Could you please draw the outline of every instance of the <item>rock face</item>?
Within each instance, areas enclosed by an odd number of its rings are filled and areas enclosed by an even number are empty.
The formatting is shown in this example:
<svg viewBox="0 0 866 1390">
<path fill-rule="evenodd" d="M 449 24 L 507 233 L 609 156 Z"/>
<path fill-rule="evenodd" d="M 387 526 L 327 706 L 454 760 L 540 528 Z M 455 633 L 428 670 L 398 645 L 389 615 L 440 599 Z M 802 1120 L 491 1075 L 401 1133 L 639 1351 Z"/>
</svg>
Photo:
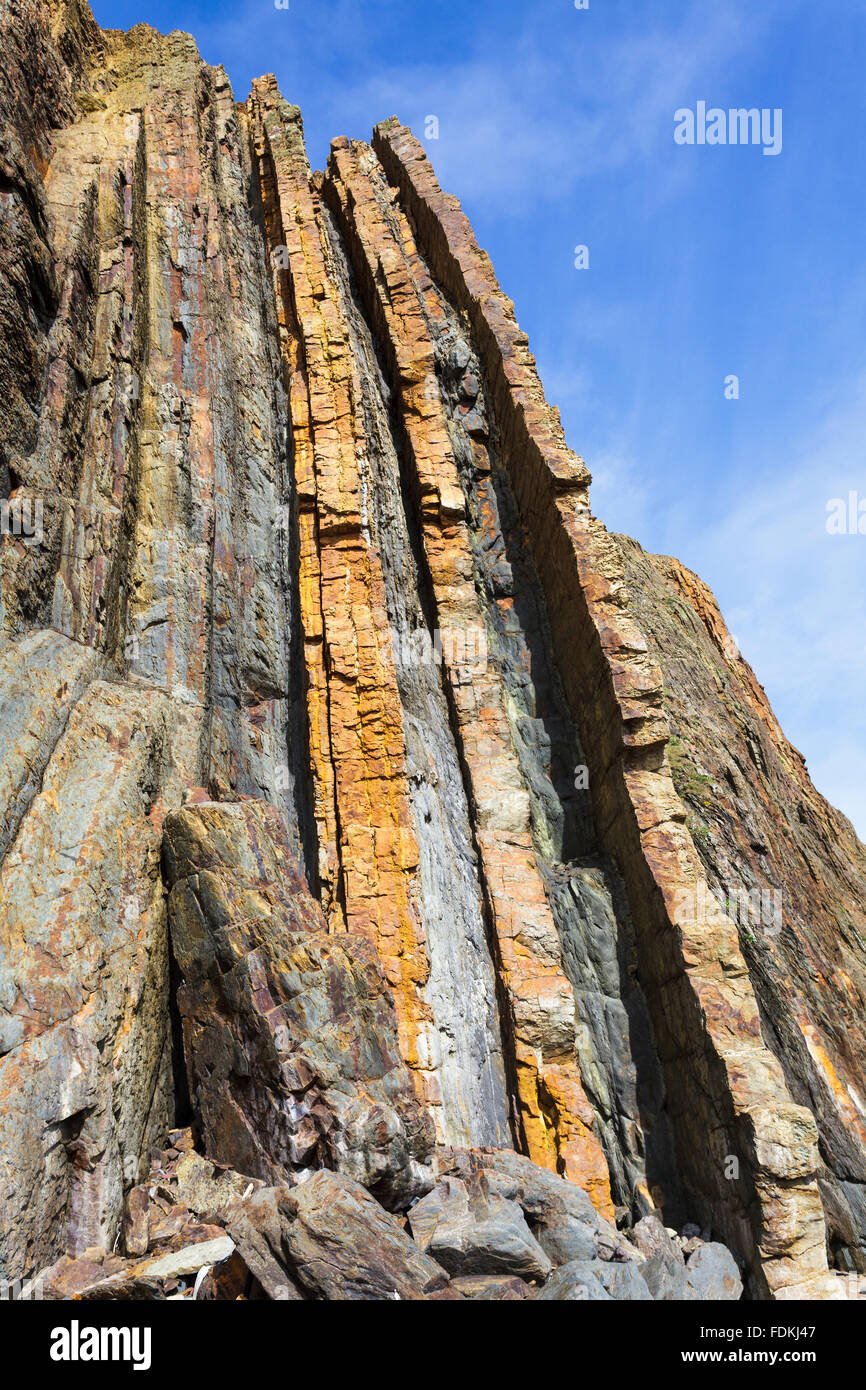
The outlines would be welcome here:
<svg viewBox="0 0 866 1390">
<path fill-rule="evenodd" d="M 445 1178 L 434 1191 L 414 1205 L 409 1219 L 413 1237 L 418 1245 L 433 1256 L 444 1268 L 457 1275 L 513 1274 L 528 1279 L 545 1279 L 553 1266 L 532 1235 L 519 1205 L 489 1192 L 484 1180 L 467 1183 L 459 1179 Z"/>
<path fill-rule="evenodd" d="M 83 0 L 7 0 L 0 18 L 0 485 L 0 1279 L 41 1278 L 56 1298 L 209 1298 L 623 1300 L 837 1295 L 840 1271 L 866 1268 L 864 847 L 814 790 L 699 579 L 607 532 L 589 511 L 589 471 L 568 448 L 512 309 L 457 202 L 442 192 L 420 144 L 393 118 L 368 143 L 337 139 L 324 173 L 309 170 L 300 114 L 265 76 L 242 105 L 185 34 L 100 31 Z M 758 893 L 757 927 L 739 908 Z"/>
<path fill-rule="evenodd" d="M 711 593 L 698 577 L 670 558 L 646 555 L 635 542 L 620 537 L 629 588 L 643 628 L 663 671 L 672 734 L 669 755 L 675 786 L 687 810 L 689 828 L 716 903 L 732 913 L 758 1001 L 764 1033 L 783 1066 L 792 1097 L 812 1111 L 818 1126 L 821 1161 L 819 1176 L 831 1248 L 843 1266 L 866 1270 L 866 1095 L 863 1070 L 866 1029 L 866 852 L 847 821 L 815 792 L 801 755 L 785 738 L 748 663 L 742 658 Z"/>
<path fill-rule="evenodd" d="M 229 1227 L 240 1254 L 265 1285 L 276 1279 L 270 1290 L 272 1298 L 286 1297 L 281 1286 L 287 1283 L 306 1299 L 352 1301 L 422 1300 L 447 1287 L 448 1277 L 442 1267 L 420 1251 L 394 1218 L 380 1208 L 364 1188 L 348 1179 L 324 1171 L 316 1173 L 297 1190 L 267 1189 L 250 1199 Z"/>
<path fill-rule="evenodd" d="M 277 810 L 260 802 L 197 805 L 171 814 L 164 828 L 164 858 L 172 947 L 182 980 L 178 995 L 190 1096 L 207 1155 L 245 1174 L 279 1181 L 292 1171 L 328 1166 L 362 1181 L 385 1205 L 404 1205 L 430 1188 L 432 1179 L 424 1165 L 433 1144 L 432 1123 L 417 1098 L 398 1049 L 393 1004 L 374 950 L 366 938 L 343 933 L 328 937 L 323 915 L 291 859 L 285 827 Z"/>
</svg>

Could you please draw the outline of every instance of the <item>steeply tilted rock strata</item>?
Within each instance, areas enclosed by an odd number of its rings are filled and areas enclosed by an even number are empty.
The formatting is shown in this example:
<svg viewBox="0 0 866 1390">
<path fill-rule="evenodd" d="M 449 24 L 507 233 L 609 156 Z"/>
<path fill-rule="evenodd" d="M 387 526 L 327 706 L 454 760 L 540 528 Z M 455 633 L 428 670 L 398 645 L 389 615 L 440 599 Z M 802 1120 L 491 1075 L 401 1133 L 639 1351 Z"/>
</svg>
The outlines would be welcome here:
<svg viewBox="0 0 866 1390">
<path fill-rule="evenodd" d="M 165 825 L 164 854 L 172 948 L 182 981 L 177 995 L 194 1113 L 206 1154 L 243 1173 L 279 1181 L 289 1172 L 329 1166 L 358 1179 L 386 1205 L 404 1206 L 430 1188 L 432 1180 L 425 1166 L 433 1144 L 432 1123 L 416 1097 L 398 1049 L 392 1001 L 373 948 L 365 938 L 341 933 L 328 936 L 323 915 L 293 863 L 279 812 L 263 802 L 204 804 L 174 812 Z"/>
<path fill-rule="evenodd" d="M 366 143 L 336 139 L 324 174 L 309 170 L 300 114 L 265 76 L 242 105 L 185 34 L 99 31 L 82 0 L 8 0 L 0 91 L 0 461 L 5 529 L 0 545 L 0 1278 L 40 1278 L 51 1296 L 205 1299 L 693 1299 L 750 1297 L 839 1297 L 838 1271 L 864 1268 L 863 847 L 813 789 L 699 580 L 605 531 L 589 510 L 589 471 L 568 448 L 513 312 L 456 201 L 442 193 L 419 142 L 392 118 Z M 715 903 L 738 889 L 783 891 L 781 930 L 759 934 Z"/>
<path fill-rule="evenodd" d="M 110 1247 L 127 1183 L 137 1181 L 140 1159 L 171 1123 L 174 1110 L 169 1019 L 169 964 L 165 913 L 159 867 L 163 805 L 155 791 L 166 779 L 170 784 L 171 708 L 160 692 L 95 680 L 82 694 L 52 752 L 42 782 L 0 869 L 0 988 L 3 994 L 0 1021 L 0 1193 L 0 1259 L 13 1276 L 30 1273 L 66 1249 L 104 1243 Z"/>
<path fill-rule="evenodd" d="M 817 1123 L 822 1164 L 819 1177 L 831 1246 L 843 1265 L 866 1270 L 866 1098 L 863 1074 L 866 1009 L 866 852 L 848 822 L 813 789 L 801 754 L 785 739 L 762 689 L 727 629 L 713 596 L 699 578 L 670 558 L 646 555 L 634 541 L 620 537 L 632 601 L 664 673 L 665 697 L 673 734 L 668 752 L 675 786 L 688 812 L 687 822 L 716 903 L 733 915 L 758 1001 L 764 1035 L 781 1062 L 793 1097 L 812 1111 Z"/>
</svg>

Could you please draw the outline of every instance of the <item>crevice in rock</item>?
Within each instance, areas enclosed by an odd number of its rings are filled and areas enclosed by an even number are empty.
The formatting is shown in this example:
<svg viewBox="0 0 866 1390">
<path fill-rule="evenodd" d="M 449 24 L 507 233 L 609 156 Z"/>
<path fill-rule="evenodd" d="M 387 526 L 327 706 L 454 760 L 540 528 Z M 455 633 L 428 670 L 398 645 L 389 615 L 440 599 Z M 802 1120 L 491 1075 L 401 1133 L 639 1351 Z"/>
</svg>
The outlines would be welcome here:
<svg viewBox="0 0 866 1390">
<path fill-rule="evenodd" d="M 180 1128 L 194 1125 L 195 1116 L 189 1087 L 183 1039 L 183 1027 L 177 997 L 182 978 L 175 956 L 170 931 L 168 936 L 169 992 L 168 1007 L 171 1060 L 174 1094 L 174 1126 Z"/>
</svg>

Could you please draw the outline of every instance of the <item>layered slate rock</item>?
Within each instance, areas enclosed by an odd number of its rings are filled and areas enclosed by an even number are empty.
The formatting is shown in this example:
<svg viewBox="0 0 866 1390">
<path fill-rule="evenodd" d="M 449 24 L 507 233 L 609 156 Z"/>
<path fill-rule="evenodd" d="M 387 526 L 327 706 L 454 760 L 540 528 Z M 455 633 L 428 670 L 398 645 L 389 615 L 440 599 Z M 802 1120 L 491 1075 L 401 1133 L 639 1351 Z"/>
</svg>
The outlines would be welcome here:
<svg viewBox="0 0 866 1390">
<path fill-rule="evenodd" d="M 261 237 L 251 209 L 248 158 L 224 75 L 202 64 L 192 39 L 139 27 L 130 35 L 101 32 L 80 0 L 13 0 L 0 14 L 0 391 L 0 493 L 6 503 L 42 509 L 33 534 L 0 537 L 0 701 L 3 709 L 0 918 L 0 1275 L 23 1278 L 60 1253 L 114 1240 L 126 1190 L 147 1170 L 149 1149 L 183 1103 L 173 1069 L 167 928 L 159 863 L 162 819 L 189 788 L 205 784 L 269 798 L 283 809 L 299 853 L 307 842 L 304 792 L 296 796 L 300 673 L 290 633 L 293 596 L 287 557 L 286 399 L 274 365 L 274 319 Z"/>
<path fill-rule="evenodd" d="M 170 762 L 171 710 L 159 693 L 96 681 L 74 707 L 0 873 L 0 1266 L 14 1279 L 30 1275 L 67 1249 L 112 1242 L 126 1185 L 138 1179 L 141 1156 L 166 1128 L 174 1108 L 169 1020 L 169 965 L 164 903 L 159 861 L 163 807 L 155 795 Z"/>
<path fill-rule="evenodd" d="M 425 1165 L 432 1143 L 432 1124 L 417 1099 L 398 1048 L 392 998 L 374 950 L 366 938 L 345 934 L 329 937 L 319 904 L 311 897 L 291 855 L 283 821 L 273 806 L 251 802 L 190 805 L 166 819 L 164 855 L 172 946 L 182 980 L 178 993 L 190 1093 L 206 1155 L 246 1174 L 278 1182 L 297 1170 L 329 1167 L 360 1181 L 388 1205 L 404 1205 L 431 1186 Z"/>
<path fill-rule="evenodd" d="M 688 810 L 688 825 L 719 914 L 732 913 L 755 989 L 766 1035 L 782 1063 L 792 1095 L 814 1113 L 818 1126 L 823 1167 L 819 1176 L 831 1245 L 844 1265 L 866 1269 L 866 1089 L 864 1085 L 866 968 L 866 852 L 848 822 L 812 787 L 802 755 L 787 741 L 750 666 L 740 653 L 706 584 L 672 558 L 646 554 L 634 540 L 619 538 L 633 604 L 662 669 L 672 733 L 669 756 L 674 783 Z"/>
<path fill-rule="evenodd" d="M 129 35 L 97 29 L 85 3 L 19 0 L 2 14 L 5 63 L 2 96 L 4 150 L 3 341 L 0 368 L 14 411 L 1 422 L 0 459 L 7 492 L 42 506 L 42 531 L 34 543 L 4 535 L 0 583 L 3 629 L 12 636 L 48 626 L 110 659 L 119 675 L 156 685 L 204 721 L 187 773 L 188 785 L 215 783 L 282 804 L 292 834 L 306 843 L 304 795 L 294 798 L 299 740 L 286 737 L 299 726 L 300 668 L 290 632 L 294 592 L 287 564 L 291 486 L 286 461 L 287 403 L 274 358 L 276 323 L 260 231 L 250 205 L 248 155 L 225 74 L 202 63 L 191 37 L 138 26 Z"/>
<path fill-rule="evenodd" d="M 439 1139 L 468 1143 L 498 1143 L 508 1138 L 509 1120 L 494 972 L 487 939 L 484 892 L 476 874 L 472 813 L 450 727 L 450 712 L 435 668 L 400 639 L 408 624 L 424 624 L 423 595 L 415 567 L 412 525 L 403 512 L 398 459 L 387 395 L 342 263 L 342 253 L 330 236 L 319 189 L 307 163 L 300 112 L 281 98 L 273 77 L 256 82 L 248 103 L 292 409 L 301 623 L 307 669 L 307 714 L 322 903 L 332 926 L 366 933 L 375 944 L 394 993 L 401 1047 L 422 1098 L 434 1114 Z"/>
<path fill-rule="evenodd" d="M 98 30 L 84 0 L 8 0 L 0 19 L 0 497 L 29 527 L 0 537 L 0 1272 L 15 1279 L 55 1266 L 59 1284 L 88 1298 L 192 1297 L 192 1270 L 230 1225 L 235 1248 L 202 1278 L 208 1297 L 524 1299 L 542 1285 L 558 1300 L 738 1296 L 835 1296 L 824 1239 L 839 1270 L 863 1265 L 863 846 L 816 794 L 696 577 L 609 535 L 589 511 L 589 475 L 546 401 L 527 342 L 458 204 L 441 191 L 420 144 L 393 119 L 368 144 L 337 139 L 324 175 L 309 170 L 300 114 L 266 77 L 237 105 L 223 70 L 203 63 L 189 35 Z M 424 1192 L 434 1132 L 441 1249 L 451 1265 L 521 1248 L 523 1273 L 447 1274 L 390 1213 Z M 713 905 L 733 890 L 783 892 L 781 929 L 763 933 Z M 154 1169 L 150 1150 L 191 1115 L 195 1133 Z"/>
<path fill-rule="evenodd" d="M 448 1277 L 443 1269 L 420 1250 L 391 1215 L 381 1209 L 363 1187 L 345 1177 L 322 1170 L 295 1189 L 269 1188 L 250 1198 L 228 1226 L 239 1253 L 271 1298 L 355 1301 L 418 1301 L 448 1294 Z"/>
<path fill-rule="evenodd" d="M 17 641 L 0 637 L 0 859 L 13 842 L 26 812 L 39 791 L 51 755 L 77 701 L 100 669 L 100 660 L 94 649 L 76 644 L 51 630 L 30 632 Z"/>
<path fill-rule="evenodd" d="M 0 74 L 0 168 L 3 180 L 0 250 L 3 272 L 0 283 L 0 390 L 5 406 L 0 422 L 0 471 L 5 474 L 3 496 L 17 492 L 15 481 L 26 487 L 26 479 L 9 477 L 12 450 L 25 453 L 34 445 L 49 358 L 48 329 L 60 301 L 62 278 L 49 228 L 49 208 L 43 179 L 51 159 L 53 134 L 79 117 L 77 93 L 85 83 L 85 73 L 100 44 L 100 32 L 87 5 L 57 6 L 54 28 L 50 6 L 30 0 L 10 0 L 1 17 L 4 60 Z M 56 42 L 58 29 L 64 31 L 63 53 Z"/>
<path fill-rule="evenodd" d="M 386 343 L 406 440 L 407 485 L 419 501 L 421 539 L 438 631 L 451 637 L 442 650 L 442 673 L 454 714 L 460 752 L 474 807 L 481 874 L 491 912 L 499 973 L 508 1000 L 507 1033 L 517 1083 L 520 1124 L 529 1154 L 557 1166 L 592 1191 L 600 1207 L 612 1214 L 607 1167 L 582 1083 L 576 1041 L 574 990 L 563 965 L 563 950 L 533 842 L 533 790 L 507 710 L 515 699 L 500 661 L 487 659 L 489 614 L 472 547 L 471 489 L 467 497 L 460 463 L 467 459 L 472 476 L 491 471 L 480 399 L 469 411 L 471 370 L 463 375 L 464 414 L 453 422 L 437 376 L 436 340 L 448 339 L 450 354 L 470 348 L 459 338 L 412 243 L 410 228 L 394 201 L 371 149 L 335 140 L 324 189 L 349 246 L 365 304 L 378 337 Z M 539 653 L 526 646 L 520 654 L 524 668 L 539 664 Z"/>
</svg>

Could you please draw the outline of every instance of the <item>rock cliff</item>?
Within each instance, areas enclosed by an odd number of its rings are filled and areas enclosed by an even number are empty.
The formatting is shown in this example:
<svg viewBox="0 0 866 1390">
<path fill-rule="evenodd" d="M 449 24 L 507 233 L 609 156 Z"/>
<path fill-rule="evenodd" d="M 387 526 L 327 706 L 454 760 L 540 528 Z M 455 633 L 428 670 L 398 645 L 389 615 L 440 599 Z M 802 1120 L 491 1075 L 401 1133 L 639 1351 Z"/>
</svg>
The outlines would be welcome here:
<svg viewBox="0 0 866 1390">
<path fill-rule="evenodd" d="M 164 1298 L 208 1298 L 633 1299 L 843 1297 L 841 1273 L 866 1271 L 865 848 L 813 788 L 703 584 L 680 566 L 609 534 L 590 511 L 588 468 L 569 450 L 513 311 L 456 200 L 441 191 L 421 145 L 393 118 L 366 143 L 337 138 L 324 173 L 309 170 L 300 113 L 265 76 L 242 105 L 184 33 L 99 31 L 84 0 L 5 0 L 0 37 L 0 480 L 4 499 L 0 607 L 0 1278 L 39 1281 L 48 1296 Z"/>
</svg>

